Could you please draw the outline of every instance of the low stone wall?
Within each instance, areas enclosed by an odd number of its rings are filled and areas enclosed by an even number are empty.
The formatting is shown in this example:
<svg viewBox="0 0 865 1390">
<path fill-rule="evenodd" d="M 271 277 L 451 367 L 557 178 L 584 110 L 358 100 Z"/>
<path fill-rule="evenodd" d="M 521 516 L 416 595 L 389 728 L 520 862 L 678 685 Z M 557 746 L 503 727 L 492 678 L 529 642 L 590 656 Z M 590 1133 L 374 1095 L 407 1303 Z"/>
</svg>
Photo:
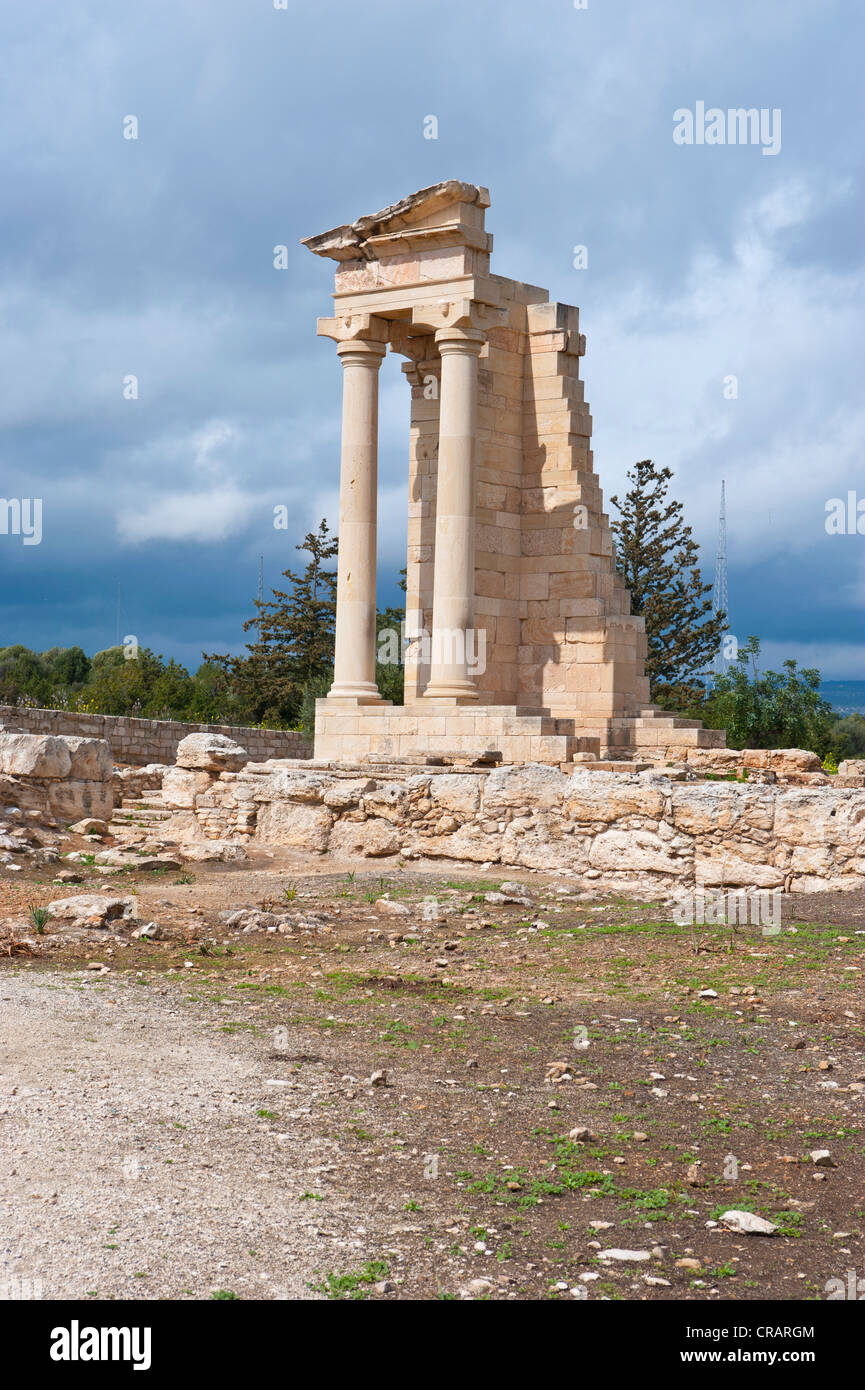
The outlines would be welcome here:
<svg viewBox="0 0 865 1390">
<path fill-rule="evenodd" d="M 250 761 L 256 762 L 274 758 L 306 758 L 312 755 L 311 740 L 296 732 L 146 719 L 84 714 L 45 709 L 33 709 L 0 705 L 0 726 L 12 731 L 60 736 L 67 735 L 104 739 L 109 745 L 115 762 L 142 766 L 149 763 L 173 764 L 179 742 L 191 733 L 202 732 L 224 735 L 240 742 L 247 751 Z"/>
<path fill-rule="evenodd" d="M 657 770 L 636 774 L 560 770 L 535 764 L 483 772 L 422 772 L 409 777 L 364 776 L 361 770 L 275 762 L 219 772 L 179 767 L 168 770 L 163 781 L 163 802 L 177 814 L 161 828 L 192 839 L 232 840 L 331 855 L 437 859 L 564 872 L 589 881 L 598 891 L 660 892 L 698 886 L 808 891 L 865 888 L 865 788 L 677 781 Z"/>
<path fill-rule="evenodd" d="M 115 806 L 112 782 L 113 763 L 110 749 L 105 741 L 74 736 L 44 736 L 4 732 L 0 736 L 0 816 L 15 808 L 24 813 L 34 813 L 46 822 L 73 823 L 86 817 L 108 820 Z"/>
</svg>

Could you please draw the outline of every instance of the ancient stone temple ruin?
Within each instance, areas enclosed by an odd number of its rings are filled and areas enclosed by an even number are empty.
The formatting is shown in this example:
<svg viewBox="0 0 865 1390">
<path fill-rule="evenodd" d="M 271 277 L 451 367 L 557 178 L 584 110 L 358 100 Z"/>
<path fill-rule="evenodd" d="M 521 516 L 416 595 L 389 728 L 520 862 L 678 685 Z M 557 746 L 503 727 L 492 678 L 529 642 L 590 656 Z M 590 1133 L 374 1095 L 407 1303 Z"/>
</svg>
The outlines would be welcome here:
<svg viewBox="0 0 865 1390">
<path fill-rule="evenodd" d="M 449 180 L 420 191 L 387 208 L 304 241 L 313 253 L 336 261 L 333 317 L 318 319 L 318 334 L 335 340 L 343 371 L 342 432 L 335 674 L 329 695 L 317 703 L 315 756 L 337 760 L 421 758 L 454 752 L 563 765 L 590 758 L 625 760 L 665 747 L 723 747 L 723 733 L 666 714 L 649 704 L 644 619 L 631 615 L 629 596 L 615 566 L 612 538 L 591 453 L 591 420 L 578 367 L 585 348 L 577 308 L 550 300 L 546 290 L 490 273 L 491 234 L 485 230 L 486 188 Z M 384 702 L 375 685 L 378 379 L 387 348 L 403 357 L 411 396 L 404 706 Z"/>
</svg>

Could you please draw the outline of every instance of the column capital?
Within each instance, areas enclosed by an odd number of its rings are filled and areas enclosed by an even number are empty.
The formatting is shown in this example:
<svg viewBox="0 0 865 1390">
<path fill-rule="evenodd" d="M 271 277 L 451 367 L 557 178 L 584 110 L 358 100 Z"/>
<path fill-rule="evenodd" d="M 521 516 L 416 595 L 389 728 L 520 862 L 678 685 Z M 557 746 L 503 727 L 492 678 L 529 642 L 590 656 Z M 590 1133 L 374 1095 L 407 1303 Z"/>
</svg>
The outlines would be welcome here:
<svg viewBox="0 0 865 1390">
<path fill-rule="evenodd" d="M 332 318 L 317 318 L 317 335 L 331 338 L 339 344 L 362 341 L 383 345 L 387 344 L 389 336 L 389 324 L 387 320 L 372 314 L 357 312 Z"/>
<path fill-rule="evenodd" d="M 378 369 L 386 354 L 387 344 L 358 338 L 337 342 L 337 352 L 343 366 L 354 365 L 361 365 Z"/>
<path fill-rule="evenodd" d="M 438 329 L 435 334 L 435 341 L 440 354 L 444 355 L 448 353 L 480 354 L 487 340 L 486 332 L 478 329 L 452 326 Z"/>
</svg>

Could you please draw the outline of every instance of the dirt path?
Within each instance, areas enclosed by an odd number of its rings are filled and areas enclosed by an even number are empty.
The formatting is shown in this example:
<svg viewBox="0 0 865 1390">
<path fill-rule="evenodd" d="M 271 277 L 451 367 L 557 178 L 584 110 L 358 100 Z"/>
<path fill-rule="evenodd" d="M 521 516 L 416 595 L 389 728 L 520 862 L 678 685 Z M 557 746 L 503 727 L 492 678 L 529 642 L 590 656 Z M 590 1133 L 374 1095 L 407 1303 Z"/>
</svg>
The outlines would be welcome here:
<svg viewBox="0 0 865 1390">
<path fill-rule="evenodd" d="M 319 1097 L 314 1075 L 286 1079 L 286 1065 L 268 1058 L 266 1045 L 218 1031 L 221 1019 L 199 1004 L 194 1017 L 175 995 L 116 978 L 68 972 L 25 976 L 5 973 L 0 983 L 0 1213 L 0 1279 L 14 1298 L 39 1281 L 43 1298 L 207 1298 L 220 1289 L 248 1298 L 312 1297 L 313 1266 L 346 1257 L 332 1253 L 364 1244 L 351 1230 L 362 1224 L 358 1197 L 342 1201 L 333 1193 L 328 1205 L 327 1234 L 318 1234 L 316 1203 L 301 1196 L 320 1179 L 316 1170 L 329 1162 L 329 1142 L 314 1135 L 311 1117 Z M 258 1113 L 271 1107 L 278 1095 L 287 1134 L 278 1134 Z"/>
</svg>

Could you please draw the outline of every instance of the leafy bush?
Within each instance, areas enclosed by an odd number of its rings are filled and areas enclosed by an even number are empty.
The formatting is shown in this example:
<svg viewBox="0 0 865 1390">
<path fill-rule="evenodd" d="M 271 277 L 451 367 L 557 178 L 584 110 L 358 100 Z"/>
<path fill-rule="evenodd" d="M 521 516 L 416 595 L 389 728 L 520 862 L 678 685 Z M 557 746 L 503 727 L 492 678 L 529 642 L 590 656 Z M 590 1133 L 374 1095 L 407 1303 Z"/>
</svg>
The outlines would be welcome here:
<svg viewBox="0 0 865 1390">
<path fill-rule="evenodd" d="M 728 672 L 715 677 L 711 691 L 695 712 L 710 727 L 727 729 L 727 745 L 732 748 L 802 748 L 814 751 L 822 758 L 830 751 L 830 739 L 835 719 L 831 706 L 819 695 L 820 673 L 814 669 L 799 669 L 795 660 L 784 661 L 784 673 L 758 671 L 757 659 L 760 651 L 759 638 L 751 636 Z"/>
</svg>

